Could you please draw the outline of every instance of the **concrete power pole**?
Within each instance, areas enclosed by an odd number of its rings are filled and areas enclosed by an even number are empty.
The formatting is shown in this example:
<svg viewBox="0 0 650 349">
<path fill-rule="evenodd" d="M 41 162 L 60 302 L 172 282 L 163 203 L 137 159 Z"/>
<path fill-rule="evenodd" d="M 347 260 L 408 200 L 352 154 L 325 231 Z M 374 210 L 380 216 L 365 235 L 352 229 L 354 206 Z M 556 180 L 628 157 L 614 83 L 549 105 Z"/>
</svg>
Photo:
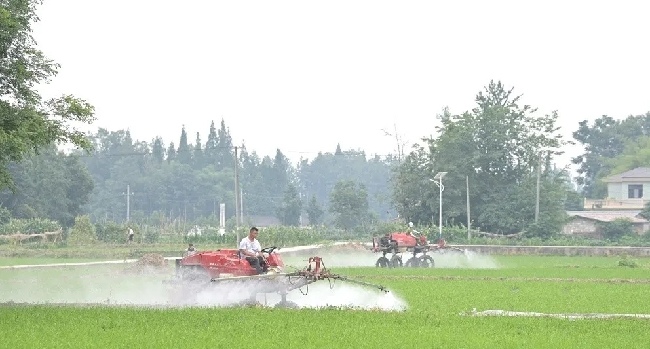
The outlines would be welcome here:
<svg viewBox="0 0 650 349">
<path fill-rule="evenodd" d="M 125 194 L 123 195 L 126 195 L 126 222 L 128 223 L 130 220 L 130 196 L 134 194 L 130 190 L 130 185 L 127 184 L 127 190 Z"/>
<path fill-rule="evenodd" d="M 470 208 L 470 204 L 469 183 L 469 178 L 470 177 L 466 176 L 466 191 L 467 211 L 467 230 L 468 228 L 467 237 L 469 241 L 471 238 L 471 223 Z"/>
<path fill-rule="evenodd" d="M 237 242 L 239 242 L 239 232 L 241 211 L 242 206 L 240 205 L 241 201 L 240 194 L 241 194 L 239 182 L 239 176 L 238 153 L 238 148 L 236 145 L 234 148 L 234 153 L 235 175 L 235 217 L 237 234 Z"/>
<path fill-rule="evenodd" d="M 539 155 L 539 160 L 537 168 L 536 190 L 536 196 L 535 217 L 535 223 L 537 223 L 539 218 L 540 190 L 541 165 L 542 159 L 542 154 Z"/>
<path fill-rule="evenodd" d="M 127 185 L 127 195 L 126 193 L 127 199 L 127 210 L 126 219 L 127 223 L 129 222 L 130 218 L 130 185 Z"/>
</svg>

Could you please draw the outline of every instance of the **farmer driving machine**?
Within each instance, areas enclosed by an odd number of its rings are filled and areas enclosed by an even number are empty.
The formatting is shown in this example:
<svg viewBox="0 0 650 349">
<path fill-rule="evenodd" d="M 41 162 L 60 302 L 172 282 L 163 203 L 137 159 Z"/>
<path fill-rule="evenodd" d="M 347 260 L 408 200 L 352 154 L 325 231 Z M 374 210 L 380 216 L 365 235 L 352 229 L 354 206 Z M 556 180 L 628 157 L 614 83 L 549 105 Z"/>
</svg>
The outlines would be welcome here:
<svg viewBox="0 0 650 349">
<path fill-rule="evenodd" d="M 403 265 L 407 267 L 434 267 L 435 263 L 433 257 L 427 253 L 461 253 L 466 254 L 466 251 L 452 246 L 447 245 L 445 240 L 440 238 L 436 244 L 430 244 L 427 240 L 426 236 L 414 230 L 414 233 L 408 232 L 398 232 L 388 233 L 382 237 L 374 237 L 373 242 L 372 251 L 378 253 L 383 253 L 375 263 L 375 267 L 402 267 Z M 403 264 L 402 253 L 412 253 L 411 257 Z"/>
<path fill-rule="evenodd" d="M 328 280 L 332 289 L 334 281 L 339 280 L 375 288 L 385 292 L 389 292 L 383 286 L 349 278 L 332 272 L 326 268 L 322 258 L 316 256 L 308 258 L 308 263 L 306 267 L 289 272 L 284 272 L 285 266 L 281 256 L 276 251 L 278 247 L 270 247 L 262 249 L 264 273 L 258 274 L 256 270 L 246 259 L 241 258 L 238 249 L 220 249 L 212 251 L 197 252 L 175 260 L 176 272 L 174 279 L 165 282 L 183 288 L 186 300 L 191 300 L 192 296 L 206 289 L 214 289 L 218 298 L 220 286 L 230 286 L 236 288 L 236 292 L 247 296 L 243 304 L 255 303 L 258 294 L 278 293 L 282 299 L 276 306 L 296 307 L 295 303 L 287 301 L 287 295 L 291 290 L 300 289 L 303 295 L 302 288 L 318 281 Z"/>
</svg>

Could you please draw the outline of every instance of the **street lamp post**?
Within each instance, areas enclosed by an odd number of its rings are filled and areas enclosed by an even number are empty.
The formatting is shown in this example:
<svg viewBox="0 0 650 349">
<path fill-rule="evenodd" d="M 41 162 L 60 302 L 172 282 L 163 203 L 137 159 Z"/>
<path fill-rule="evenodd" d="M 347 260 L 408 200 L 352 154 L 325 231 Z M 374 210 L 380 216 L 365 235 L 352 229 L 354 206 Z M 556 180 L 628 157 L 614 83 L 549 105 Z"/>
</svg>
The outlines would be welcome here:
<svg viewBox="0 0 650 349">
<path fill-rule="evenodd" d="M 439 188 L 439 239 L 443 238 L 442 237 L 442 192 L 444 191 L 444 187 L 442 183 L 442 178 L 448 173 L 446 172 L 438 172 L 434 177 L 433 179 L 428 179 L 431 181 L 435 183 Z"/>
</svg>

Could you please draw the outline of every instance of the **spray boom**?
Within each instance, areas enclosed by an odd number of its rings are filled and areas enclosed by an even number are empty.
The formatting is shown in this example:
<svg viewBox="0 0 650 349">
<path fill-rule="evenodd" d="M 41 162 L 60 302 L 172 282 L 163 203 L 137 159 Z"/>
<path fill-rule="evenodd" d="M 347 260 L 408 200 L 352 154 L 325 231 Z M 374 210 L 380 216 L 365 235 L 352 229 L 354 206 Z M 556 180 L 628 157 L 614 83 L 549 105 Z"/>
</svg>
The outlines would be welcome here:
<svg viewBox="0 0 650 349">
<path fill-rule="evenodd" d="M 316 281 L 323 280 L 339 280 L 355 284 L 376 288 L 387 293 L 389 292 L 384 286 L 363 281 L 353 279 L 337 274 L 332 273 L 326 268 L 322 258 L 320 257 L 310 257 L 306 268 L 289 274 L 286 276 L 293 277 L 300 277 L 303 282 L 295 283 L 296 287 L 292 287 L 292 289 L 298 288 Z M 298 284 L 303 284 L 299 286 L 297 286 Z"/>
</svg>

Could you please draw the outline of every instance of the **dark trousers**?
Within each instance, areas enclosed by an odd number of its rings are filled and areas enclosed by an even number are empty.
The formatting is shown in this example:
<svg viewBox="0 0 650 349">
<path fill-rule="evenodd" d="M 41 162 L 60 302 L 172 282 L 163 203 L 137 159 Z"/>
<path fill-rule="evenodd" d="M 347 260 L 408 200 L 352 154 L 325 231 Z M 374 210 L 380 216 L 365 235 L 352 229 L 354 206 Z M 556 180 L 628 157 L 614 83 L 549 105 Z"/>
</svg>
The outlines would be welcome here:
<svg viewBox="0 0 650 349">
<path fill-rule="evenodd" d="M 265 265 L 263 257 L 259 256 L 261 257 L 246 257 L 246 260 L 250 263 L 252 267 L 256 269 L 257 273 L 257 274 L 261 274 L 265 269 L 264 267 Z"/>
</svg>

